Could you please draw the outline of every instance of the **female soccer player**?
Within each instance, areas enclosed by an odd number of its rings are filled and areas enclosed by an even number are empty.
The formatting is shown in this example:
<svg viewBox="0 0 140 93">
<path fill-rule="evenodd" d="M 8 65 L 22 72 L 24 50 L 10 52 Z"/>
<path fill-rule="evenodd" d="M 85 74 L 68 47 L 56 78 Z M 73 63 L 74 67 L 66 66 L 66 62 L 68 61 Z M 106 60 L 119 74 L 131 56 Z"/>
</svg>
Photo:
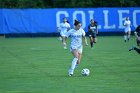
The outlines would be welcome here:
<svg viewBox="0 0 140 93">
<path fill-rule="evenodd" d="M 81 23 L 78 21 L 76 19 L 74 24 L 75 28 L 70 30 L 66 33 L 66 37 L 68 38 L 70 36 L 71 37 L 70 50 L 74 57 L 74 60 L 73 58 L 71 66 L 68 72 L 68 75 L 71 76 L 73 75 L 74 71 L 75 68 L 77 64 L 80 64 L 80 59 L 81 61 L 83 47 L 82 44 L 82 38 L 83 36 L 86 46 L 88 45 L 87 42 L 87 40 L 85 36 L 85 32 L 81 27 Z"/>
<path fill-rule="evenodd" d="M 127 39 L 129 41 L 130 40 L 131 30 L 130 25 L 131 27 L 131 20 L 130 22 L 129 17 L 126 17 L 126 20 L 124 22 L 125 30 L 124 41 L 126 42 Z"/>
<path fill-rule="evenodd" d="M 57 29 L 60 30 L 60 34 L 62 38 L 62 41 L 64 49 L 67 49 L 66 44 L 66 32 L 70 29 L 70 25 L 65 17 L 64 19 L 63 17 L 63 23 L 61 23 L 59 28 Z"/>
<path fill-rule="evenodd" d="M 134 33 L 136 38 L 137 46 L 139 46 L 140 48 L 140 24 L 136 29 L 136 31 Z M 138 51 L 136 52 L 140 54 L 140 49 L 137 48 L 133 45 L 129 50 L 129 51 L 133 50 Z"/>
<path fill-rule="evenodd" d="M 92 23 L 88 26 L 88 29 L 90 41 L 91 48 L 93 48 L 94 43 L 98 42 L 97 41 L 96 36 L 97 33 L 98 35 L 97 22 L 95 22 L 92 18 L 90 22 Z"/>
</svg>

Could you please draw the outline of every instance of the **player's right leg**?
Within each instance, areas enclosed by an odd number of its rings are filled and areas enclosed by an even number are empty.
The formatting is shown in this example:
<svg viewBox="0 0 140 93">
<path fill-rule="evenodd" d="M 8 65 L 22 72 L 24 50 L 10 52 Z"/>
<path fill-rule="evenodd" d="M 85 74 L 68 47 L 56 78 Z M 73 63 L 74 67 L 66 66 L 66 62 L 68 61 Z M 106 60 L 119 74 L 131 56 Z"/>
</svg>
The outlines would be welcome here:
<svg viewBox="0 0 140 93">
<path fill-rule="evenodd" d="M 136 48 L 133 44 L 132 46 L 129 50 L 129 51 L 134 50 L 138 53 L 140 54 L 140 49 Z"/>
<path fill-rule="evenodd" d="M 72 61 L 71 67 L 70 68 L 68 72 L 68 75 L 71 76 L 73 75 L 75 67 L 77 63 L 78 59 L 78 53 L 77 49 L 72 49 L 71 53 L 73 54 L 74 58 Z"/>
</svg>

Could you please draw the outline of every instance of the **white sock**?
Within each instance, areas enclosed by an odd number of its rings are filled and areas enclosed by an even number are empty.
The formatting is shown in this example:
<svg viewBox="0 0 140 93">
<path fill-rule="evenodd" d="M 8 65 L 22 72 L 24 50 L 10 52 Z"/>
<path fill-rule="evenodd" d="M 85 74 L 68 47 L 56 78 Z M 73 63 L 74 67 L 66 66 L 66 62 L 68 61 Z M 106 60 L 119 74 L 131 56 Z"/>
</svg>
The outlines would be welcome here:
<svg viewBox="0 0 140 93">
<path fill-rule="evenodd" d="M 66 43 L 63 43 L 64 48 L 66 48 Z"/>
<path fill-rule="evenodd" d="M 69 74 L 73 74 L 76 64 L 78 60 L 79 59 L 75 57 L 72 62 L 71 67 L 69 71 Z"/>
<path fill-rule="evenodd" d="M 59 40 L 62 41 L 62 39 L 63 38 L 59 37 Z"/>
<path fill-rule="evenodd" d="M 126 34 L 125 36 L 124 34 L 124 40 L 128 39 L 127 38 Z"/>
</svg>

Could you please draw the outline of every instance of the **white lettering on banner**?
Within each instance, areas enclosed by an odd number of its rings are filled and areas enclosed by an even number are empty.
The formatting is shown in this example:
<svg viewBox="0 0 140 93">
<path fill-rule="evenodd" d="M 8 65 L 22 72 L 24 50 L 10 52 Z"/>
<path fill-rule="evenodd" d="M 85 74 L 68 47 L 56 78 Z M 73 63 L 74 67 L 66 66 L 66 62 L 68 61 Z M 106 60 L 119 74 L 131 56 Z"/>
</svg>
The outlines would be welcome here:
<svg viewBox="0 0 140 93">
<path fill-rule="evenodd" d="M 94 17 L 94 11 L 88 11 L 90 20 L 93 19 L 96 21 L 96 19 L 94 19 L 93 15 Z M 98 29 L 101 29 L 101 25 L 98 25 Z"/>
<path fill-rule="evenodd" d="M 139 13 L 140 15 L 140 10 L 134 10 L 133 15 L 133 23 L 134 27 L 137 27 L 138 26 L 137 21 L 137 14 Z"/>
<path fill-rule="evenodd" d="M 119 14 L 114 16 L 113 14 L 113 19 L 114 18 L 118 18 L 111 24 L 110 25 L 110 21 L 113 21 L 112 17 L 111 19 L 112 15 L 112 14 L 108 14 L 110 13 L 109 10 L 102 10 L 102 14 L 100 11 L 101 15 L 100 13 L 101 16 L 100 17 L 104 20 L 99 20 L 101 21 L 103 21 L 99 23 L 98 19 L 98 16 L 97 19 L 94 20 L 97 21 L 99 24 L 98 25 L 98 29 L 102 29 L 103 31 L 110 30 L 119 30 L 123 31 L 121 30 L 125 28 L 124 27 L 123 25 L 126 15 L 127 15 L 131 17 L 131 19 L 133 19 L 131 24 L 133 25 L 133 31 L 135 26 L 136 28 L 138 24 L 139 25 L 140 23 L 138 19 L 138 18 L 140 15 L 140 10 L 137 9 L 137 10 L 130 11 L 129 9 L 127 10 L 128 9 L 124 10 L 125 9 L 121 10 L 121 8 L 119 11 L 119 9 L 116 11 L 114 11 L 114 14 Z M 76 17 L 79 17 L 79 15 L 81 16 L 81 20 L 82 26 L 83 28 L 87 27 L 90 22 L 90 19 L 94 19 L 95 11 L 91 10 L 85 11 L 79 10 L 81 11 L 66 12 L 68 11 L 58 11 L 56 14 L 56 23 L 57 27 L 59 26 L 60 22 L 61 15 L 64 15 L 66 17 L 70 17 L 74 24 L 74 20 L 78 18 Z M 101 23 L 103 24 L 101 25 L 99 25 Z M 97 16 L 99 15 L 98 13 Z M 69 16 L 70 15 L 72 16 Z"/>
<path fill-rule="evenodd" d="M 62 14 L 66 16 L 64 17 L 69 17 L 69 16 L 68 12 L 64 11 L 59 11 L 56 13 L 56 17 L 57 27 L 59 27 L 61 22 L 60 19 L 61 21 L 60 16 L 61 14 L 62 16 Z"/>
<path fill-rule="evenodd" d="M 115 25 L 109 26 L 109 25 L 108 21 L 109 23 L 108 18 L 108 12 L 110 11 L 106 10 L 103 10 L 104 16 L 105 20 L 104 18 L 105 24 L 104 28 L 107 29 L 115 29 L 117 27 Z"/>
<path fill-rule="evenodd" d="M 124 28 L 124 24 L 123 23 L 126 17 L 123 18 L 123 14 L 125 13 L 129 14 L 129 10 L 118 10 L 119 18 L 119 28 L 122 29 Z"/>
<path fill-rule="evenodd" d="M 73 16 L 73 18 L 74 20 L 78 18 L 76 16 L 79 14 L 81 14 L 82 20 L 81 24 L 82 22 L 82 28 L 85 28 L 86 26 L 85 13 L 82 11 L 74 11 Z M 74 23 L 74 21 L 72 22 Z"/>
</svg>

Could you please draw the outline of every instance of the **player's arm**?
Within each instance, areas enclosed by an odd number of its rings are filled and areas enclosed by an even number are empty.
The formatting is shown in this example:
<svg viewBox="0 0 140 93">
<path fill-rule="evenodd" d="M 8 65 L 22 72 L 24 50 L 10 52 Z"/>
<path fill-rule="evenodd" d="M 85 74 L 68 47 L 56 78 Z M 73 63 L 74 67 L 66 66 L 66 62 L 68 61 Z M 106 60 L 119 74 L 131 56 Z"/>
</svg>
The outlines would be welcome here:
<svg viewBox="0 0 140 93">
<path fill-rule="evenodd" d="M 61 30 L 61 23 L 58 28 L 57 26 L 57 32 L 60 32 Z"/>
<path fill-rule="evenodd" d="M 84 40 L 86 46 L 88 46 L 87 40 L 86 36 L 83 36 Z"/>
<path fill-rule="evenodd" d="M 90 25 L 88 27 L 88 32 L 91 32 Z"/>
<path fill-rule="evenodd" d="M 66 32 L 65 36 L 66 35 L 65 39 L 66 38 L 67 39 L 71 34 L 71 30 L 67 31 L 69 32 Z"/>
<path fill-rule="evenodd" d="M 123 25 L 126 26 L 127 26 L 126 23 L 126 22 L 125 20 Z"/>
<path fill-rule="evenodd" d="M 85 45 L 88 46 L 86 35 L 85 31 L 83 29 L 82 31 L 82 35 L 84 39 Z"/>
<path fill-rule="evenodd" d="M 96 29 L 96 34 L 98 34 L 98 26 Z"/>
<path fill-rule="evenodd" d="M 68 32 L 70 29 L 70 24 L 68 22 Z"/>
<path fill-rule="evenodd" d="M 96 34 L 98 34 L 98 26 L 96 21 Z"/>
<path fill-rule="evenodd" d="M 57 28 L 57 32 L 60 32 L 60 28 L 58 26 Z"/>
</svg>

